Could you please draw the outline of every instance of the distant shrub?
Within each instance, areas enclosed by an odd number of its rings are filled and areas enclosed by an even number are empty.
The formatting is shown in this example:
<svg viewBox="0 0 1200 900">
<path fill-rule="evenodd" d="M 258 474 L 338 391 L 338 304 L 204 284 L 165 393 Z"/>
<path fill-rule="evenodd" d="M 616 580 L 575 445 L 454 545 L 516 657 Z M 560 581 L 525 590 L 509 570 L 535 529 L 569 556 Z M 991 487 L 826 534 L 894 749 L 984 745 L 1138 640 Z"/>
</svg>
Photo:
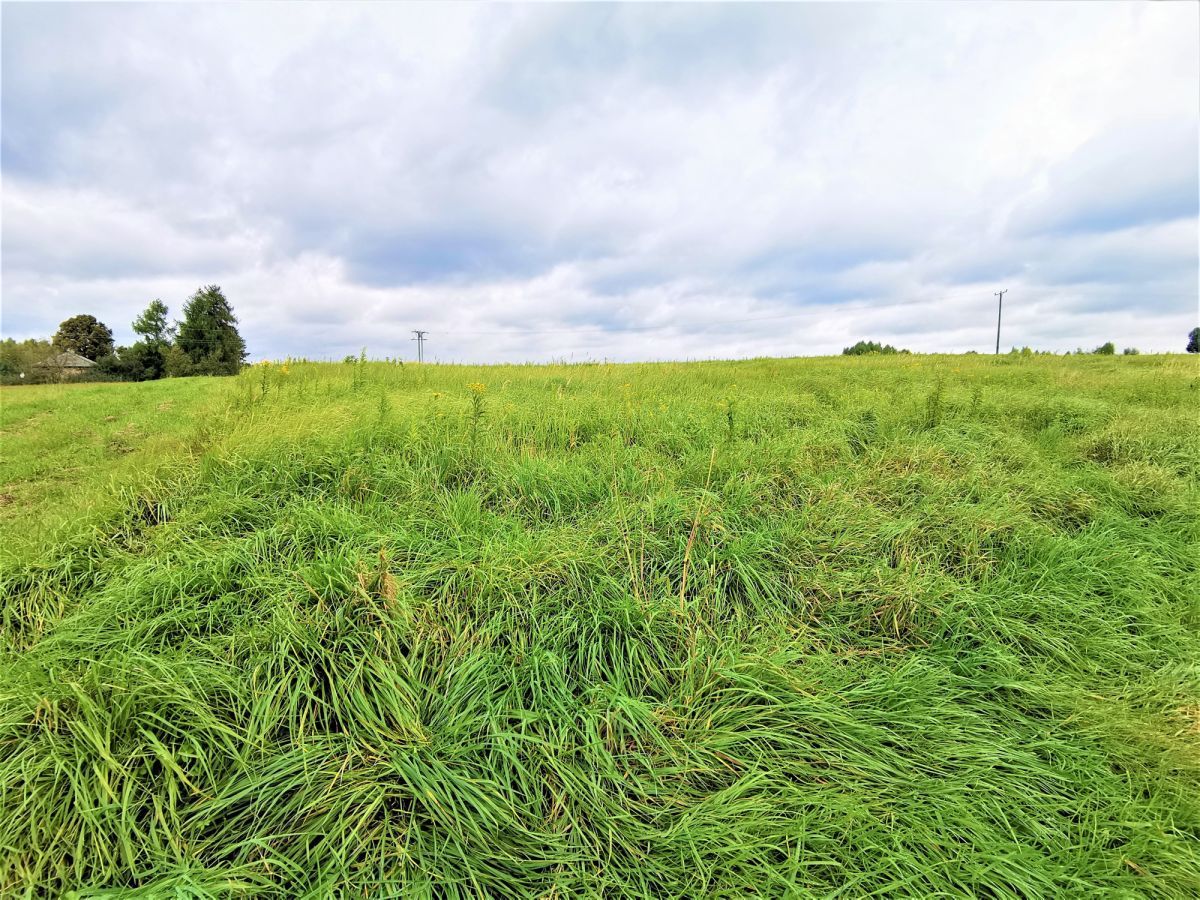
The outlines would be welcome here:
<svg viewBox="0 0 1200 900">
<path fill-rule="evenodd" d="M 891 345 L 886 345 L 871 341 L 860 341 L 852 346 L 843 349 L 843 355 L 860 355 L 879 354 L 888 355 L 900 353 L 908 353 L 911 351 L 905 350 L 899 350 Z"/>
<path fill-rule="evenodd" d="M 1189 333 L 1188 340 L 1186 347 L 1186 352 L 1191 353 L 1200 353 L 1200 327 L 1192 329 Z"/>
<path fill-rule="evenodd" d="M 49 341 L 28 338 L 20 343 L 10 337 L 0 341 L 0 378 L 12 378 L 5 383 L 20 383 L 29 378 L 38 363 L 55 352 Z M 25 373 L 25 379 L 20 378 L 21 373 Z"/>
<path fill-rule="evenodd" d="M 1135 347 L 1125 347 L 1122 352 L 1123 355 L 1140 355 L 1140 350 Z"/>
<path fill-rule="evenodd" d="M 1103 355 L 1115 355 L 1115 345 L 1110 340 L 1096 348 L 1093 352 L 1094 354 Z"/>
<path fill-rule="evenodd" d="M 115 352 L 97 360 L 97 365 L 93 371 L 99 380 L 127 381 L 141 381 L 152 380 L 164 377 L 166 373 L 166 360 L 164 351 L 161 346 L 145 341 L 139 341 L 128 347 L 118 347 Z"/>
</svg>

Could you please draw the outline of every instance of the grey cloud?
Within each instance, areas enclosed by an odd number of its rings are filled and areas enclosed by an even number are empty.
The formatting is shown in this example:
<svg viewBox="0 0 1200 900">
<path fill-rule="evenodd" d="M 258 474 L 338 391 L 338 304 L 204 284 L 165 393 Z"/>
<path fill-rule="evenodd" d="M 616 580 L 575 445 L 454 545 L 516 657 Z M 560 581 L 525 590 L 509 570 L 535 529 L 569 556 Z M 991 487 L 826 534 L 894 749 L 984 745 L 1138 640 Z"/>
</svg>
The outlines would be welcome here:
<svg viewBox="0 0 1200 900">
<path fill-rule="evenodd" d="M 801 5 L 780 7 L 437 7 L 302 5 L 283 18 L 266 6 L 3 7 L 4 333 L 46 333 L 70 313 L 91 310 L 119 330 L 154 295 L 177 306 L 198 283 L 220 282 L 233 299 L 254 354 L 337 356 L 365 345 L 392 355 L 409 351 L 408 329 L 427 327 L 442 359 L 544 359 L 575 352 L 622 358 L 837 351 L 860 337 L 904 339 L 914 350 L 988 346 L 990 291 L 1006 284 L 1018 298 L 1012 322 L 1030 344 L 1097 327 L 1093 315 L 1138 315 L 1129 327 L 1143 348 L 1172 347 L 1196 305 L 1197 58 L 1194 8 Z M 524 328 L 531 334 L 472 334 Z"/>
<path fill-rule="evenodd" d="M 1200 210 L 1200 136 L 1195 122 L 1184 118 L 1137 120 L 1116 121 L 1110 130 L 1090 140 L 1065 159 L 1048 168 L 1044 185 L 1014 214 L 1013 227 L 1019 233 L 1039 235 L 1049 232 L 1103 232 L 1183 218 L 1195 220 Z"/>
</svg>

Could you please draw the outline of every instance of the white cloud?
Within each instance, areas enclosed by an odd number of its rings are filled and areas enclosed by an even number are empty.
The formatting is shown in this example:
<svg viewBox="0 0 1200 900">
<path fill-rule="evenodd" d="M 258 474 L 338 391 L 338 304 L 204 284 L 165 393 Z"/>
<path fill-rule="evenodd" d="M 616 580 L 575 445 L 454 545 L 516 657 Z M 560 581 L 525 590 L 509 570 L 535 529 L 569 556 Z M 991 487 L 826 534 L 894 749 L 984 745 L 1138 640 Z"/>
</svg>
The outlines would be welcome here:
<svg viewBox="0 0 1200 900">
<path fill-rule="evenodd" d="M 986 349 L 994 339 L 991 290 L 1010 287 L 1012 342 L 1063 350 L 1117 336 L 1148 349 L 1176 349 L 1197 316 L 1196 132 L 1200 125 L 1199 19 L 1195 5 L 894 5 L 501 7 L 303 4 L 282 20 L 267 6 L 5 6 L 3 14 L 3 320 L 5 335 L 48 334 L 66 315 L 92 311 L 128 340 L 127 324 L 154 295 L 177 307 L 201 283 L 219 282 L 233 301 L 254 354 L 339 357 L 364 345 L 380 355 L 410 353 L 409 329 L 431 330 L 430 353 L 443 359 L 650 358 L 834 352 L 863 336 L 925 350 Z"/>
</svg>

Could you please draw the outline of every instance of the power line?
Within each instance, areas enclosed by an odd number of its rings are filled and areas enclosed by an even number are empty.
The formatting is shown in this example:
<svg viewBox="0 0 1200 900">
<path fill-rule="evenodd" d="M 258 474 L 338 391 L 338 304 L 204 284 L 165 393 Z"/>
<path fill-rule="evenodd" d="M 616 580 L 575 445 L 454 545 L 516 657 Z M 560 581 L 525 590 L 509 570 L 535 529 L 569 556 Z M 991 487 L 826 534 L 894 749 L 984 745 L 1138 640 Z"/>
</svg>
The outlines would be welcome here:
<svg viewBox="0 0 1200 900">
<path fill-rule="evenodd" d="M 510 335 L 514 336 L 560 334 L 582 334 L 593 333 L 600 335 L 656 332 L 681 327 L 677 321 L 658 325 L 628 326 L 612 326 L 599 324 L 563 329 L 507 329 L 485 330 L 454 329 L 452 333 L 458 335 L 500 336 Z M 688 329 L 689 332 L 704 331 L 752 322 L 805 318 L 815 314 L 816 310 L 811 308 L 801 312 L 783 313 L 704 322 L 698 328 Z M 866 309 L 877 309 L 889 306 L 901 306 L 914 301 L 906 300 L 898 303 L 886 304 L 875 307 L 864 305 L 853 308 Z M 946 297 L 937 298 L 943 301 L 968 297 L 970 293 L 964 292 Z M 451 332 L 431 332 L 440 334 Z"/>
<path fill-rule="evenodd" d="M 418 345 L 418 362 L 423 362 L 423 344 L 426 339 L 427 331 L 419 330 L 412 330 L 415 336 L 412 340 L 416 341 Z"/>
<path fill-rule="evenodd" d="M 595 332 L 599 334 L 656 332 L 680 326 L 678 321 L 656 325 L 632 326 L 612 326 L 597 324 L 565 329 L 509 329 L 480 331 L 455 329 L 453 333 L 457 335 L 477 335 L 492 336 L 513 335 L 518 336 L 548 334 L 579 334 L 587 332 Z M 800 318 L 812 315 L 811 311 L 800 313 L 788 313 L 709 322 L 702 324 L 698 330 L 705 330 L 750 322 Z"/>
</svg>

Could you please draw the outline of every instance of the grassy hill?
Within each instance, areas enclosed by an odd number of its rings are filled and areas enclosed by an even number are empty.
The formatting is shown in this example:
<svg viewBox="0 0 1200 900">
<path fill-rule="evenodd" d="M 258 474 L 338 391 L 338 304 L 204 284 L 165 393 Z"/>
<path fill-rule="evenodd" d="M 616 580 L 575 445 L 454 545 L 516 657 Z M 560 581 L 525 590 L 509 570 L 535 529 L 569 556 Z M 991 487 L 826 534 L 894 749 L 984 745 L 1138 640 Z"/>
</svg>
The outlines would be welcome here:
<svg viewBox="0 0 1200 900">
<path fill-rule="evenodd" d="M 1200 893 L 1200 368 L 1185 358 L 897 357 L 724 363 L 480 368 L 374 364 L 257 366 L 235 379 L 4 389 L 0 489 L 0 895 L 116 897 L 858 897 L 1193 897 Z"/>
</svg>

